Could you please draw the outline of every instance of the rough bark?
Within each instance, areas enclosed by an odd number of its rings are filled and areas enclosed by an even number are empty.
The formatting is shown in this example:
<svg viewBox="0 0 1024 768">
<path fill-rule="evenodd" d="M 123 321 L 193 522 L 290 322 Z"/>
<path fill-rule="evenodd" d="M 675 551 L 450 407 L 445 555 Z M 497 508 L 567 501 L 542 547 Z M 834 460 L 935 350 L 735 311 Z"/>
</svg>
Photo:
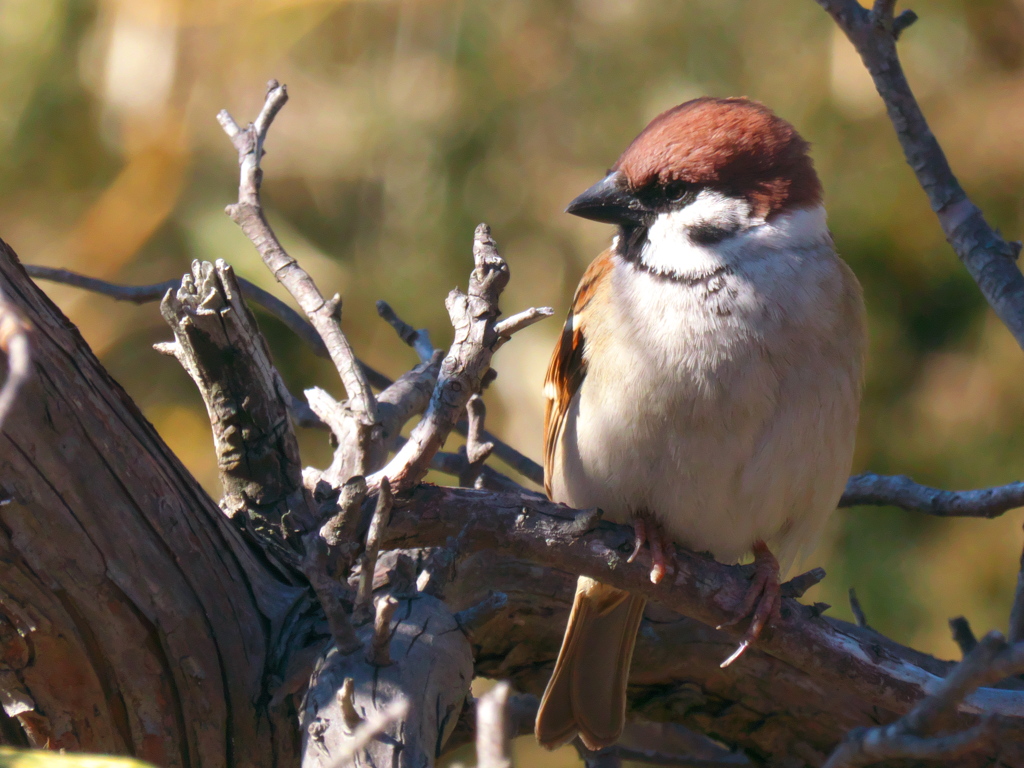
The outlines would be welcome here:
<svg viewBox="0 0 1024 768">
<path fill-rule="evenodd" d="M 130 754 L 169 766 L 294 764 L 297 747 L 293 732 L 268 706 L 278 636 L 304 591 L 276 581 L 95 358 L 76 330 L 29 280 L 11 250 L 0 243 L 0 275 L 7 297 L 32 324 L 33 373 L 0 437 L 0 586 L 0 693 L 7 719 L 0 736 L 5 743 Z"/>
</svg>

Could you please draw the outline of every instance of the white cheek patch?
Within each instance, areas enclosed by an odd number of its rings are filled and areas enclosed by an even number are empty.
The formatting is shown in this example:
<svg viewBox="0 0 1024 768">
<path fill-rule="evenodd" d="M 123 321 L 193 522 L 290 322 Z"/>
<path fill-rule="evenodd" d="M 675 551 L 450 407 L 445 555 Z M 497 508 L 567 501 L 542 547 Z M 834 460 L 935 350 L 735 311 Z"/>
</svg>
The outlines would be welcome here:
<svg viewBox="0 0 1024 768">
<path fill-rule="evenodd" d="M 679 210 L 659 214 L 648 230 L 648 237 L 641 253 L 641 259 L 650 269 L 663 274 L 683 274 L 698 273 L 721 266 L 721 257 L 714 243 L 702 242 L 701 233 L 714 231 L 732 234 L 763 223 L 762 219 L 752 216 L 751 206 L 746 200 L 727 196 L 717 191 L 702 190 L 693 202 Z"/>
<path fill-rule="evenodd" d="M 650 270 L 663 275 L 686 276 L 705 274 L 727 264 L 735 264 L 749 258 L 754 253 L 779 249 L 785 250 L 819 245 L 829 239 L 824 207 L 817 206 L 777 216 L 769 222 L 753 215 L 749 203 L 742 199 L 728 197 L 720 193 L 703 190 L 693 203 L 680 210 L 659 215 L 649 228 L 647 240 L 640 255 L 641 262 Z M 729 232 L 729 236 L 703 242 L 696 234 L 703 228 L 712 228 Z"/>
</svg>

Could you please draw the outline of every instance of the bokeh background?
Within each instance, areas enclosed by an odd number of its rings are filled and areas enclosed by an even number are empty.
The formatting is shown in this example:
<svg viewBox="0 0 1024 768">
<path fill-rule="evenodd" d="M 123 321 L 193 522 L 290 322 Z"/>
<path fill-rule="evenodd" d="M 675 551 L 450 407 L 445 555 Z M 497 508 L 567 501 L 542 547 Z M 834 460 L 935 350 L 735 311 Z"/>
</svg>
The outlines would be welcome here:
<svg viewBox="0 0 1024 768">
<path fill-rule="evenodd" d="M 986 306 L 949 247 L 901 155 L 874 89 L 852 49 L 813 0 L 518 0 L 514 2 L 427 0 L 0 0 L 0 233 L 27 262 L 58 266 L 125 283 L 155 282 L 183 273 L 192 259 L 226 259 L 240 274 L 281 295 L 250 246 L 222 211 L 237 193 L 237 157 L 213 116 L 225 106 L 241 121 L 254 117 L 271 76 L 289 84 L 291 100 L 276 122 L 267 145 L 265 195 L 269 216 L 285 244 L 328 292 L 344 295 L 344 327 L 367 362 L 394 376 L 413 363 L 413 355 L 377 317 L 372 302 L 382 297 L 441 345 L 451 339 L 443 297 L 468 274 L 473 226 L 487 220 L 513 270 L 505 311 L 550 303 L 562 316 L 583 268 L 607 243 L 609 228 L 563 215 L 565 202 L 601 176 L 627 142 L 659 111 L 700 94 L 751 96 L 772 105 L 812 140 L 837 243 L 865 285 L 872 343 L 856 466 L 954 488 L 1003 483 L 1024 476 L 1024 355 Z M 845 591 L 855 585 L 872 625 L 898 640 L 950 658 L 956 655 L 945 621 L 963 613 L 978 631 L 1005 629 L 1022 541 L 1019 512 L 994 521 L 948 521 L 890 509 L 841 510 L 812 563 L 826 566 L 830 577 L 810 597 L 832 603 L 835 616 L 850 617 Z M 962 183 L 996 226 L 1013 238 L 1023 231 L 1024 0 L 932 0 L 899 44 L 911 82 Z M 134 307 L 60 286 L 44 285 L 168 442 L 214 495 L 218 494 L 208 424 L 199 396 L 176 362 L 153 353 L 151 344 L 170 337 L 155 305 Z M 536 326 L 502 349 L 495 362 L 500 375 L 488 393 L 489 425 L 526 453 L 540 457 L 543 372 L 559 325 L 557 318 Z M 336 376 L 272 318 L 259 314 L 279 367 L 294 392 L 315 384 L 342 395 Z M 323 466 L 329 451 L 322 433 L 302 435 L 305 463 Z M 562 752 L 547 765 L 574 765 L 576 759 Z"/>
</svg>

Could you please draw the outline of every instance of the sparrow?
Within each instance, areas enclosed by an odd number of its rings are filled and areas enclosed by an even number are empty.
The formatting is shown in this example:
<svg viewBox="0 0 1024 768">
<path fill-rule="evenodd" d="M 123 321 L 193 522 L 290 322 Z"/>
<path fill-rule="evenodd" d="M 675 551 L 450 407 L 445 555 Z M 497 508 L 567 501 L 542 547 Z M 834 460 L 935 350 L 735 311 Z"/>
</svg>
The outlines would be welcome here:
<svg viewBox="0 0 1024 768">
<path fill-rule="evenodd" d="M 610 247 L 585 270 L 546 374 L 545 489 L 551 499 L 578 508 L 600 508 L 609 520 L 634 526 L 637 556 L 646 544 L 655 583 L 665 575 L 671 542 L 731 564 L 753 552 L 755 568 L 749 591 L 736 608 L 737 622 L 753 616 L 733 660 L 778 615 L 780 574 L 815 543 L 840 497 L 851 468 L 859 409 L 866 338 L 864 296 L 854 273 L 836 253 L 808 144 L 791 125 L 763 105 L 747 98 L 701 98 L 686 102 L 657 116 L 633 141 L 604 178 L 572 201 L 566 212 L 619 228 Z M 614 744 L 624 727 L 627 677 L 646 599 L 580 576 L 562 646 L 535 721 L 538 742 L 551 749 L 578 736 L 594 750 Z"/>
</svg>

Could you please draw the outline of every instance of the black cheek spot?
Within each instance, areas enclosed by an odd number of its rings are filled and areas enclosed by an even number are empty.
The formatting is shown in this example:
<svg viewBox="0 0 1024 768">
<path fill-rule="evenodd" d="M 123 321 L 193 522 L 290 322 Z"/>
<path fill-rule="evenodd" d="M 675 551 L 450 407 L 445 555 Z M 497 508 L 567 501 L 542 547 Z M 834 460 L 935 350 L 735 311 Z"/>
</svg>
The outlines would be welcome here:
<svg viewBox="0 0 1024 768">
<path fill-rule="evenodd" d="M 718 243 L 733 234 L 736 230 L 707 223 L 691 226 L 688 230 L 689 237 L 692 242 L 699 245 L 709 245 Z"/>
</svg>

